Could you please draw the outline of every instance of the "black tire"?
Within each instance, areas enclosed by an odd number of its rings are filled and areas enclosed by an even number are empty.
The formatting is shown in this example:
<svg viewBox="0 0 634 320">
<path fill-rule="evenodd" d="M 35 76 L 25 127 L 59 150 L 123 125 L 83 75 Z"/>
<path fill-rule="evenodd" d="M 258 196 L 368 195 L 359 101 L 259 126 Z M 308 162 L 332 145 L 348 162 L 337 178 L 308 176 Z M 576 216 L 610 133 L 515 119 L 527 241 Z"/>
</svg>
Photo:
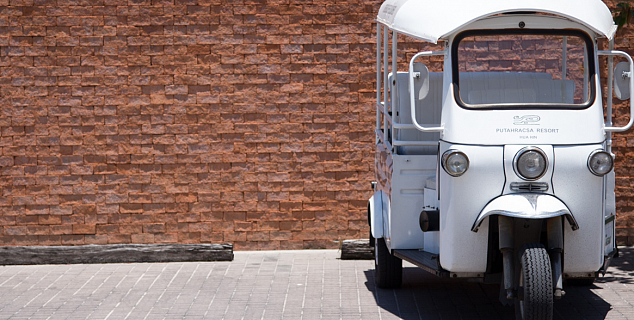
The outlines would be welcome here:
<svg viewBox="0 0 634 320">
<path fill-rule="evenodd" d="M 553 286 L 551 265 L 549 257 L 543 245 L 539 244 L 526 244 L 521 248 L 518 297 L 515 301 L 515 307 L 516 319 L 521 320 L 552 320 L 553 316 Z"/>
<path fill-rule="evenodd" d="M 402 260 L 392 255 L 389 251 L 385 243 L 385 238 L 377 238 L 375 241 L 375 283 L 377 287 L 386 289 L 393 288 L 400 288 L 402 281 Z"/>
</svg>

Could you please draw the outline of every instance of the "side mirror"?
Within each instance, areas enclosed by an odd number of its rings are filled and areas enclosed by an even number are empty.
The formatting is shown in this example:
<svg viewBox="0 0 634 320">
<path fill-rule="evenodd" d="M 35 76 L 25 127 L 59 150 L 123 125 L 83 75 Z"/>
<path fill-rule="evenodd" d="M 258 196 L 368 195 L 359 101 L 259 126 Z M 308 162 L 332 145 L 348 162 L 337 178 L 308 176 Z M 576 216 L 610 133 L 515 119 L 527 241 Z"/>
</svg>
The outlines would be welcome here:
<svg viewBox="0 0 634 320">
<path fill-rule="evenodd" d="M 428 95 L 429 91 L 429 71 L 425 64 L 421 63 L 413 63 L 414 80 L 414 91 L 416 94 L 416 99 L 420 101 L 424 99 Z"/>
<path fill-rule="evenodd" d="M 621 100 L 626 100 L 630 98 L 630 79 L 632 76 L 631 72 L 628 67 L 630 67 L 628 62 L 623 61 L 617 64 L 614 70 L 613 79 L 614 77 L 614 93 L 617 98 Z"/>
</svg>

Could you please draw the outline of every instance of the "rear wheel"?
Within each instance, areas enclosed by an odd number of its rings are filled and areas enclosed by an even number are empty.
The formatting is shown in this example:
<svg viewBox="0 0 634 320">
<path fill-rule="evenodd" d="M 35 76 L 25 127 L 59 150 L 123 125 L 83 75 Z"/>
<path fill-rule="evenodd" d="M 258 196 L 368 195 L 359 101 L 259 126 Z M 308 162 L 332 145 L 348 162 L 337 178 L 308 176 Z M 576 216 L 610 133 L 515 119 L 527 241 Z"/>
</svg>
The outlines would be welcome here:
<svg viewBox="0 0 634 320">
<path fill-rule="evenodd" d="M 375 283 L 378 288 L 397 288 L 401 286 L 402 278 L 402 260 L 392 255 L 387 248 L 384 238 L 375 238 Z"/>
<path fill-rule="evenodd" d="M 551 320 L 553 316 L 553 287 L 551 266 L 549 257 L 543 245 L 539 244 L 526 244 L 521 251 L 518 296 L 515 303 L 516 320 Z"/>
</svg>

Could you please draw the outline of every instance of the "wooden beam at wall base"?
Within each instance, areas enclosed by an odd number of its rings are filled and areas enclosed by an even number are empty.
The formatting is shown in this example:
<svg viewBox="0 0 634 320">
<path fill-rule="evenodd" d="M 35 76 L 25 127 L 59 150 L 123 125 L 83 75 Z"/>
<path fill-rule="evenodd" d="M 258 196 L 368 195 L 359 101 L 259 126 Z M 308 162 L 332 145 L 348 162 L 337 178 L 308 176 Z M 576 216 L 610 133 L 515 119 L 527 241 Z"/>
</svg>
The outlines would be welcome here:
<svg viewBox="0 0 634 320">
<path fill-rule="evenodd" d="M 341 260 L 370 260 L 374 259 L 374 248 L 369 245 L 369 239 L 353 239 L 351 240 L 344 240 L 341 245 Z"/>
<path fill-rule="evenodd" d="M 70 264 L 128 263 L 145 262 L 177 262 L 200 261 L 232 261 L 234 257 L 232 244 L 115 244 L 111 245 L 58 246 L 26 246 L 0 247 L 0 265 Z"/>
</svg>

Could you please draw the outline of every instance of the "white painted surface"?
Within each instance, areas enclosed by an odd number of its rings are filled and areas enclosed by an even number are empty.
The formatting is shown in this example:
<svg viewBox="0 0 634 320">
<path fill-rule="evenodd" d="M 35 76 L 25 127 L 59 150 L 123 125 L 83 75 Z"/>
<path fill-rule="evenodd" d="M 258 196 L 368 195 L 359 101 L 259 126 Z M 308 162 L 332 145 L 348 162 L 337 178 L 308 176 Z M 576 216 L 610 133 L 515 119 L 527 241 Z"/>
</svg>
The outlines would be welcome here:
<svg viewBox="0 0 634 320">
<path fill-rule="evenodd" d="M 604 227 L 605 238 L 604 247 L 605 245 L 604 251 L 606 255 L 613 251 L 615 247 L 615 218 L 616 214 L 615 193 L 615 173 L 613 169 L 612 171 L 605 176 L 605 208 L 604 215 L 606 220 L 611 220 L 610 222 L 606 223 Z"/>
<path fill-rule="evenodd" d="M 454 149 L 464 152 L 470 160 L 470 167 L 461 177 L 451 177 L 444 170 L 440 170 L 440 261 L 443 268 L 452 272 L 484 272 L 486 268 L 489 227 L 488 219 L 484 220 L 478 232 L 470 231 L 478 215 L 490 200 L 500 195 L 504 187 L 503 146 L 479 146 L 455 145 L 441 142 L 441 153 L 449 149 Z"/>
<path fill-rule="evenodd" d="M 562 16 L 585 26 L 598 34 L 611 39 L 616 31 L 611 12 L 601 0 L 535 0 L 531 1 L 515 0 L 506 0 L 484 1 L 460 0 L 448 2 L 428 0 L 387 0 L 381 6 L 377 17 L 377 21 L 398 32 L 407 34 L 426 41 L 436 43 L 439 39 L 443 39 L 465 26 L 477 20 L 498 14 L 509 12 L 521 12 L 532 11 Z M 549 28 L 546 24 L 543 28 Z"/>
<path fill-rule="evenodd" d="M 424 193 L 424 201 L 426 210 L 431 210 L 438 209 L 439 204 L 437 195 L 436 191 L 435 178 L 433 182 L 433 189 L 429 188 L 431 183 L 430 183 L 432 179 L 427 179 L 426 183 L 426 187 Z M 424 250 L 431 253 L 438 254 L 440 249 L 440 236 L 439 231 L 428 231 L 424 233 Z"/>
<path fill-rule="evenodd" d="M 514 165 L 514 159 L 521 150 L 527 147 L 526 145 L 508 145 L 504 147 L 504 167 L 506 178 L 506 183 L 503 194 L 516 193 L 510 189 L 511 183 L 516 182 L 528 182 L 523 179 L 515 172 Z M 544 183 L 548 184 L 548 189 L 547 194 L 553 194 L 552 181 L 553 168 L 555 164 L 555 157 L 552 145 L 531 145 L 529 146 L 538 148 L 543 151 L 546 156 L 548 165 L 546 171 L 542 177 L 531 182 Z"/>
<path fill-rule="evenodd" d="M 453 95 L 454 89 L 451 80 L 451 61 L 448 56 L 445 60 L 444 80 L 442 124 L 445 129 L 441 139 L 453 143 L 481 145 L 549 145 L 602 143 L 605 139 L 602 99 L 598 96 L 590 107 L 580 110 L 568 110 L 540 109 L 534 108 L 519 110 L 500 109 L 488 110 L 466 109 L 458 106 Z M 524 117 L 537 117 L 539 121 L 523 124 L 516 121 Z M 594 78 L 596 89 L 601 87 L 596 76 Z"/>
<path fill-rule="evenodd" d="M 592 151 L 603 148 L 601 144 L 596 145 L 574 146 L 554 146 L 555 163 L 552 180 L 554 195 L 560 199 L 566 204 L 577 221 L 579 229 L 574 232 L 566 221 L 564 224 L 564 273 L 571 272 L 594 272 L 599 270 L 603 261 L 604 237 L 604 209 L 603 178 L 596 176 L 590 172 L 587 166 L 588 157 Z"/>
<path fill-rule="evenodd" d="M 393 162 L 392 189 L 391 200 L 390 221 L 389 225 L 390 229 L 390 237 L 391 249 L 423 249 L 424 236 L 419 224 L 419 217 L 424 205 L 424 192 L 426 180 L 436 175 L 436 162 L 437 156 L 433 155 L 393 155 Z"/>
<path fill-rule="evenodd" d="M 383 230 L 383 219 L 385 208 L 383 198 L 388 198 L 383 191 L 376 191 L 370 199 L 369 203 L 370 207 L 370 224 L 372 236 L 375 238 L 383 238 L 384 235 Z"/>
</svg>

